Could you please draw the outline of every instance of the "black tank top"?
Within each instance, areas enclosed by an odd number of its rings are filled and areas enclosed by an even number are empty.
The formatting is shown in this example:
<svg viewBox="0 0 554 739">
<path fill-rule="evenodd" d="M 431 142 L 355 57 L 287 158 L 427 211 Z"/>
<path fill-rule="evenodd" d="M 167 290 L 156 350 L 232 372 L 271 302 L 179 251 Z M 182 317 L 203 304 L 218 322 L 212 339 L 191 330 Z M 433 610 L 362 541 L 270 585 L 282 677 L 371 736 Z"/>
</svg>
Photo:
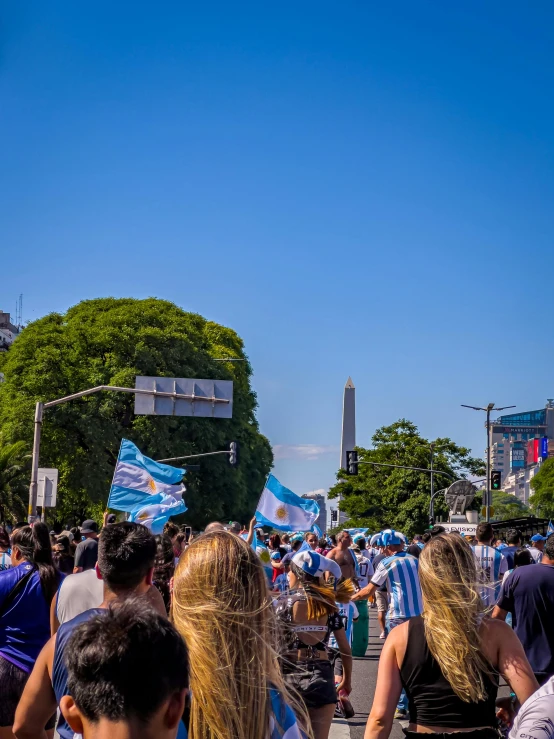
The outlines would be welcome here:
<svg viewBox="0 0 554 739">
<path fill-rule="evenodd" d="M 424 726 L 440 726 L 453 729 L 487 727 L 496 727 L 495 704 L 499 683 L 484 672 L 483 676 L 486 699 L 480 702 L 468 703 L 461 700 L 455 693 L 443 674 L 440 667 L 429 650 L 425 636 L 424 623 L 421 617 L 409 619 L 407 648 L 400 671 L 402 682 L 408 696 L 410 722 Z"/>
</svg>

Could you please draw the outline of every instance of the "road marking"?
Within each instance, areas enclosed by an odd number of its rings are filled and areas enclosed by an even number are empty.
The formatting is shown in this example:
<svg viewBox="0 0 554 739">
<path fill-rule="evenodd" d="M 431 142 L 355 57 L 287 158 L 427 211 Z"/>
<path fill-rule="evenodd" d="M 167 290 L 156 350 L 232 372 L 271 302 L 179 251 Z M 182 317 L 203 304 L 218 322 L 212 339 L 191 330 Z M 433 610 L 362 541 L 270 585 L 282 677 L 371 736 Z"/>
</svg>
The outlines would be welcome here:
<svg viewBox="0 0 554 739">
<path fill-rule="evenodd" d="M 346 719 L 334 719 L 332 723 L 329 735 L 329 739 L 350 739 L 350 729 L 348 723 Z"/>
</svg>

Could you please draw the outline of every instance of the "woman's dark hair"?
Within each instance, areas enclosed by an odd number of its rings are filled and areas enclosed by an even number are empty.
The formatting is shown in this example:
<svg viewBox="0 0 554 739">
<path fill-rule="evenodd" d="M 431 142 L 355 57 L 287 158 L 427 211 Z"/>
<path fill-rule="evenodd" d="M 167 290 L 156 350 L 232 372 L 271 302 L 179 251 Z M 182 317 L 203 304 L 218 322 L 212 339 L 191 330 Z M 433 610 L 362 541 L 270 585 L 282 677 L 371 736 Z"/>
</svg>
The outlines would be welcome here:
<svg viewBox="0 0 554 739">
<path fill-rule="evenodd" d="M 322 549 L 327 549 L 327 542 L 326 538 L 322 537 L 323 538 L 320 538 L 318 543 L 318 547 Z"/>
<path fill-rule="evenodd" d="M 50 604 L 57 590 L 60 578 L 60 574 L 54 566 L 49 531 L 48 527 L 42 522 L 36 522 L 33 527 L 27 526 L 17 530 L 12 537 L 12 548 L 17 547 L 23 558 L 36 567 L 38 571 L 43 594 L 48 604 Z"/>
<path fill-rule="evenodd" d="M 156 553 L 153 577 L 153 584 L 159 591 L 163 598 L 166 609 L 169 615 L 171 602 L 170 581 L 174 574 L 175 568 L 173 546 L 171 539 L 167 534 L 161 534 L 154 537 L 156 541 Z"/>
<path fill-rule="evenodd" d="M 281 544 L 281 540 L 279 534 L 272 534 L 269 538 L 269 547 L 274 550 L 279 548 Z"/>
<path fill-rule="evenodd" d="M 180 531 L 178 526 L 172 522 L 167 522 L 164 526 L 163 530 L 163 534 L 168 535 L 172 540 Z"/>
<path fill-rule="evenodd" d="M 514 554 L 514 568 L 532 564 L 535 563 L 530 552 L 527 548 L 519 547 Z"/>
<path fill-rule="evenodd" d="M 82 537 L 79 527 L 73 527 L 70 529 L 70 533 L 72 533 L 74 537 L 73 543 L 75 547 L 81 541 L 81 537 Z"/>
<path fill-rule="evenodd" d="M 5 528 L 6 527 L 1 527 L 0 530 L 0 547 L 4 548 L 5 549 L 9 549 L 10 547 L 10 538 L 8 533 Z"/>
</svg>

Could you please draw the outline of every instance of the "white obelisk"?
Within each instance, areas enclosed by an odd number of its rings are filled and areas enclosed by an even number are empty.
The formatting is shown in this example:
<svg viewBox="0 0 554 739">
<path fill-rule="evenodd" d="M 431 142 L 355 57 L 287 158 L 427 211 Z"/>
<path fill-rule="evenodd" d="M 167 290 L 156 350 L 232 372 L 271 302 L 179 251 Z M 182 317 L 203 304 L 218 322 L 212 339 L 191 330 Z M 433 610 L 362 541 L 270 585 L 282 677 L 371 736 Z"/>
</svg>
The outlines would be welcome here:
<svg viewBox="0 0 554 739">
<path fill-rule="evenodd" d="M 355 388 L 351 377 L 349 377 L 344 387 L 343 406 L 341 448 L 340 467 L 346 468 L 346 455 L 347 451 L 353 451 L 356 445 L 355 401 Z M 340 498 L 337 505 L 339 512 L 338 521 L 341 525 L 348 517 L 340 511 Z"/>
</svg>

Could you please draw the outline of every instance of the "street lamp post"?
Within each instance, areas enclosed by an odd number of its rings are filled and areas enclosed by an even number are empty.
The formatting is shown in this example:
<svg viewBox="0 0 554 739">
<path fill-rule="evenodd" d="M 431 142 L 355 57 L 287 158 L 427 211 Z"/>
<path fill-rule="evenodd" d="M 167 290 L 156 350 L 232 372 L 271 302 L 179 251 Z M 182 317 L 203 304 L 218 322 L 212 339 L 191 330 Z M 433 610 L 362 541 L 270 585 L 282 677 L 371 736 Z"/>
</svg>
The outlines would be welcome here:
<svg viewBox="0 0 554 739">
<path fill-rule="evenodd" d="M 485 408 L 461 404 L 461 407 L 464 407 L 479 411 L 483 411 L 487 413 L 486 420 L 487 446 L 486 449 L 486 492 L 485 496 L 486 522 L 490 522 L 491 491 L 490 490 L 490 465 L 491 449 L 490 426 L 490 415 L 492 410 L 500 411 L 511 408 L 515 408 L 515 405 L 495 408 L 495 403 L 489 403 Z"/>
</svg>

